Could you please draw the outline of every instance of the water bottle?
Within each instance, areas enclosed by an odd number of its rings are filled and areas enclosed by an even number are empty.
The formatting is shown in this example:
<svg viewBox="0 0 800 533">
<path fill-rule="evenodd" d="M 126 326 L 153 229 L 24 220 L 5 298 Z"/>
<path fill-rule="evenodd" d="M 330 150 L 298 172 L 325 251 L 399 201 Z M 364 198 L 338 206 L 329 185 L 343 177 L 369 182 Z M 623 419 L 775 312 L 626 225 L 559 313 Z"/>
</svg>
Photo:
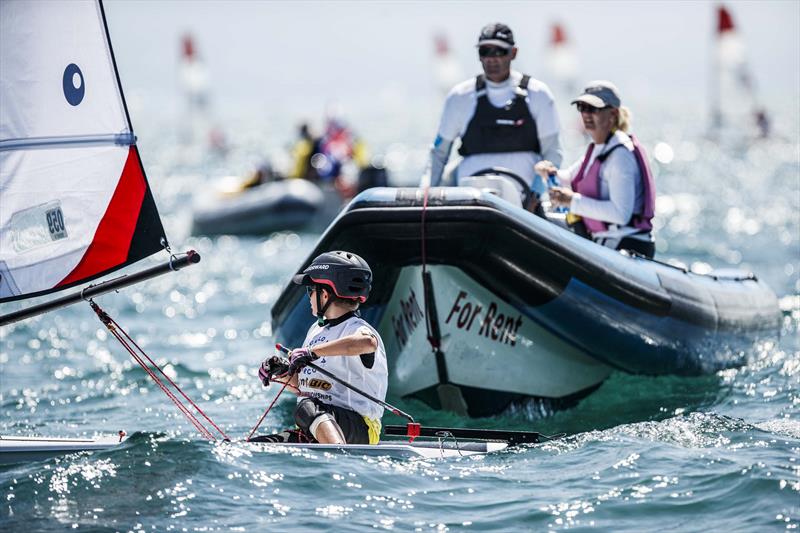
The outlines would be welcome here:
<svg viewBox="0 0 800 533">
<path fill-rule="evenodd" d="M 548 188 L 559 186 L 555 172 L 549 172 L 548 175 L 548 181 L 547 179 Z M 565 206 L 561 206 L 552 208 L 553 212 L 558 213 L 564 213 L 568 212 L 568 208 Z"/>
</svg>

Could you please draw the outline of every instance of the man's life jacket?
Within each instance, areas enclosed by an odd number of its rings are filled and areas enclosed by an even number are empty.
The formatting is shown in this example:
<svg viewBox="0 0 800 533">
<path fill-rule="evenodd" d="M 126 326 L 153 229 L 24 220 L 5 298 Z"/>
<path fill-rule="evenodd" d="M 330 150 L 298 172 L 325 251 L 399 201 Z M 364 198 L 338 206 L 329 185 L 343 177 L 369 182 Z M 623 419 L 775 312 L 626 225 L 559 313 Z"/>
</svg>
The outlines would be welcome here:
<svg viewBox="0 0 800 533">
<path fill-rule="evenodd" d="M 644 149 L 633 135 L 629 135 L 634 147 L 633 151 L 642 180 L 644 205 L 641 214 L 634 213 L 626 225 L 648 232 L 652 230 L 652 219 L 654 215 L 656 193 L 654 179 Z M 615 149 L 625 146 L 621 143 L 614 146 L 607 151 L 598 155 L 590 167 L 586 169 L 595 143 L 590 143 L 579 171 L 571 185 L 573 191 L 590 198 L 599 199 L 600 195 L 600 170 L 603 163 Z M 586 217 L 581 217 L 588 231 L 593 234 L 608 230 L 608 223 Z"/>
<path fill-rule="evenodd" d="M 484 74 L 476 77 L 477 106 L 473 116 L 461 138 L 462 143 L 458 151 L 461 156 L 488 153 L 521 152 L 541 152 L 536 123 L 530 112 L 527 101 L 529 76 L 524 74 L 516 92 L 515 97 L 507 102 L 505 106 L 499 108 L 492 105 L 487 96 L 486 81 Z"/>
</svg>

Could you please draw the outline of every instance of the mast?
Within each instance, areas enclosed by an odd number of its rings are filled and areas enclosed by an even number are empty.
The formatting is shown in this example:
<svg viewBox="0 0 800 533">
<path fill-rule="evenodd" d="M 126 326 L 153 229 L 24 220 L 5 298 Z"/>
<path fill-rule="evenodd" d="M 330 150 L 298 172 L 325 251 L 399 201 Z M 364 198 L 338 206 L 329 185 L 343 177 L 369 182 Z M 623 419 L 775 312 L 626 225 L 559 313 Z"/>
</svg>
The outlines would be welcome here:
<svg viewBox="0 0 800 533">
<path fill-rule="evenodd" d="M 105 13 L 103 0 L 97 0 L 100 14 L 111 61 L 122 103 L 129 129 L 133 134 L 133 128 L 122 85 L 113 49 L 113 47 L 108 28 L 107 19 Z M 135 141 L 135 134 L 134 136 L 134 143 Z"/>
</svg>

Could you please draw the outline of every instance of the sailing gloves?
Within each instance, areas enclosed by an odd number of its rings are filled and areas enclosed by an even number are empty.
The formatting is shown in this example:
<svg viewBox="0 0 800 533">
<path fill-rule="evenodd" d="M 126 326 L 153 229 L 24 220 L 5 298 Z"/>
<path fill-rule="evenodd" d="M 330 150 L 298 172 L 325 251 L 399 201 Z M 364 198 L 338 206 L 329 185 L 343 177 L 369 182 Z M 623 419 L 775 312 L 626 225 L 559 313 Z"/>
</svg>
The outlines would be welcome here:
<svg viewBox="0 0 800 533">
<path fill-rule="evenodd" d="M 271 380 L 277 377 L 285 377 L 289 370 L 289 366 L 286 360 L 278 356 L 274 356 L 262 362 L 258 374 L 264 386 L 268 386 Z"/>
<path fill-rule="evenodd" d="M 319 358 L 316 354 L 308 348 L 298 348 L 293 350 L 289 355 L 289 366 L 288 371 L 290 375 L 294 375 L 297 373 L 309 363 Z"/>
<path fill-rule="evenodd" d="M 274 356 L 264 361 L 259 368 L 258 374 L 261 381 L 264 386 L 268 386 L 271 380 L 288 376 L 292 376 L 297 373 L 309 363 L 320 358 L 308 348 L 299 348 L 291 351 L 288 361 L 282 357 Z"/>
</svg>

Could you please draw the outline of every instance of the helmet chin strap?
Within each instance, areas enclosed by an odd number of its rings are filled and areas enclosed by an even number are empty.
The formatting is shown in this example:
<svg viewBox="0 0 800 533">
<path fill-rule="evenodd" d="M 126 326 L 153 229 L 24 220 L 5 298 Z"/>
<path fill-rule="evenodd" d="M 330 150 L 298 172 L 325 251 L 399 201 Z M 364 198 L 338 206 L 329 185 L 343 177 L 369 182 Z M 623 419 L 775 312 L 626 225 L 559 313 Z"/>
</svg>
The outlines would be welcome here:
<svg viewBox="0 0 800 533">
<path fill-rule="evenodd" d="M 327 320 L 324 315 L 333 300 L 332 296 L 330 294 L 328 300 L 323 307 L 320 294 L 323 290 L 328 290 L 321 285 L 317 285 L 317 290 L 314 291 L 316 299 L 317 315 L 317 323 L 321 328 L 327 324 Z"/>
</svg>

